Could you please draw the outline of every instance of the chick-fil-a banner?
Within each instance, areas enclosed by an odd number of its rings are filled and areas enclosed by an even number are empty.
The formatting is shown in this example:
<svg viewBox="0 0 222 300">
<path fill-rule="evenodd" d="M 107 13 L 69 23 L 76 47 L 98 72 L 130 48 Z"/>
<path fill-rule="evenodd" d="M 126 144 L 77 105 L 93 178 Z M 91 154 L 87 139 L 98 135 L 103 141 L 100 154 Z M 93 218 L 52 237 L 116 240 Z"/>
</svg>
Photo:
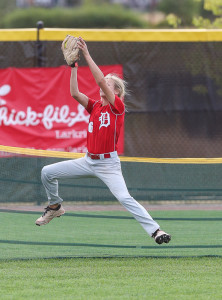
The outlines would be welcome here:
<svg viewBox="0 0 222 300">
<path fill-rule="evenodd" d="M 14 68 L 0 69 L 0 144 L 2 145 L 38 149 L 62 151 L 75 152 L 87 152 L 86 140 L 88 127 L 89 113 L 74 99 L 70 96 L 70 78 L 71 68 L 64 66 L 53 68 Z M 78 84 L 80 92 L 85 94 L 92 99 L 99 99 L 99 89 L 95 82 L 88 67 L 79 67 L 78 72 Z M 115 73 L 122 76 L 122 65 L 99 66 L 104 74 Z M 121 155 L 124 150 L 124 135 L 122 129 L 118 144 L 118 151 Z"/>
</svg>

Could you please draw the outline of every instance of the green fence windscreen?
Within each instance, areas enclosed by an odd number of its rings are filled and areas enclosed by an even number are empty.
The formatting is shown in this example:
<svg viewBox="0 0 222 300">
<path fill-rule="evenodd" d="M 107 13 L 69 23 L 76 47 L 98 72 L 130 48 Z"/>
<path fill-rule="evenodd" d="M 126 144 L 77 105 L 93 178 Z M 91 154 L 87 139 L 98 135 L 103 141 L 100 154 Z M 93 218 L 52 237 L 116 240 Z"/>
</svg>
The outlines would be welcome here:
<svg viewBox="0 0 222 300">
<path fill-rule="evenodd" d="M 130 194 L 138 201 L 175 200 L 220 200 L 222 197 L 222 169 L 220 163 L 211 164 L 167 163 L 150 163 L 144 162 L 122 161 L 122 171 Z M 0 158 L 0 203 L 25 202 L 31 202 L 39 204 L 47 202 L 45 190 L 41 182 L 41 169 L 46 165 L 64 160 L 60 158 L 27 156 L 25 155 L 20 156 L 16 155 L 14 156 L 5 157 Z M 82 179 L 68 179 L 59 181 L 59 192 L 61 197 L 66 202 L 92 201 L 96 202 L 117 201 L 102 181 L 96 178 L 84 178 Z"/>
</svg>

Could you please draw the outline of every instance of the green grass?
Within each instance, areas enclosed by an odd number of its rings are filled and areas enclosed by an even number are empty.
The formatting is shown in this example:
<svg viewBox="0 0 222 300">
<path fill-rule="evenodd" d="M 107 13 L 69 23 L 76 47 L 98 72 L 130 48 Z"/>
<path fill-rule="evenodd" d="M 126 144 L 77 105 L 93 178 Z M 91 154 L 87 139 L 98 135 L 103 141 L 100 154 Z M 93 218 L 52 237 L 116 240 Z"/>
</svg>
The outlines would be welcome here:
<svg viewBox="0 0 222 300">
<path fill-rule="evenodd" d="M 48 225 L 39 227 L 34 224 L 39 214 L 1 212 L 0 215 L 3 230 L 0 233 L 0 243 L 1 247 L 0 258 L 1 259 L 68 257 L 112 257 L 119 256 L 124 257 L 131 256 L 135 257 L 142 256 L 162 256 L 164 257 L 221 255 L 222 249 L 222 237 L 219 229 L 222 220 L 220 211 L 160 211 L 151 214 L 156 218 L 162 229 L 168 232 L 172 235 L 172 240 L 169 244 L 159 245 L 155 244 L 153 239 L 149 237 L 137 221 L 133 219 L 122 219 L 117 217 L 121 216 L 131 218 L 127 212 L 113 212 L 89 213 L 84 215 L 80 213 L 76 216 L 68 213 L 60 218 L 52 220 Z M 116 218 L 98 218 L 98 215 L 113 216 Z M 169 218 L 164 220 L 158 220 L 158 218 Z"/>
<path fill-rule="evenodd" d="M 222 219 L 220 211 L 156 211 L 151 213 L 165 231 L 172 233 L 172 242 L 166 245 L 156 245 L 137 222 L 133 219 L 122 219 L 117 217 L 131 217 L 127 212 L 113 212 L 77 213 L 79 217 L 68 213 L 63 217 L 55 219 L 46 226 L 37 227 L 34 223 L 39 214 L 0 212 L 0 222 L 1 226 L 0 237 L 0 299 L 111 299 L 221 299 L 222 291 L 221 283 L 222 273 L 222 250 L 221 223 Z M 115 218 L 100 218 L 96 216 L 115 216 Z"/>
<path fill-rule="evenodd" d="M 78 258 L 74 259 L 62 259 L 15 261 L 1 262 L 0 267 L 0 279 L 1 299 L 96 299 L 196 299 L 221 299 L 222 290 L 221 282 L 222 268 L 221 258 L 185 258 L 175 259 L 133 258 L 81 259 Z"/>
</svg>

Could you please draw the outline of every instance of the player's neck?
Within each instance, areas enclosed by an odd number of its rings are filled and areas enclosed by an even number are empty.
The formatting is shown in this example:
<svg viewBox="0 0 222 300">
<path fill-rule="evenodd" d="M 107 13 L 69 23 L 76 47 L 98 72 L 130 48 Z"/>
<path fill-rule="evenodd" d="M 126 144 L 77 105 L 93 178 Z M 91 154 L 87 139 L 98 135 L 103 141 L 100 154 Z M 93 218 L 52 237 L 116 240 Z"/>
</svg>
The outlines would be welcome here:
<svg viewBox="0 0 222 300">
<path fill-rule="evenodd" d="M 102 106 L 105 106 L 109 104 L 109 102 L 105 97 L 101 97 L 101 101 L 100 99 Z"/>
</svg>

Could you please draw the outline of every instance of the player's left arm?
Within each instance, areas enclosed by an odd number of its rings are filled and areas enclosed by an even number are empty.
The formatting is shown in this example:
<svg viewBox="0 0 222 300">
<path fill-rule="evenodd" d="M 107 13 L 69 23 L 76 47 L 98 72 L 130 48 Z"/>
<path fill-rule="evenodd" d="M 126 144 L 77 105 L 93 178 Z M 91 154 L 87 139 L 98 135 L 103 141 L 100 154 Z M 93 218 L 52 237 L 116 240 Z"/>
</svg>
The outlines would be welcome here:
<svg viewBox="0 0 222 300">
<path fill-rule="evenodd" d="M 70 93 L 73 98 L 80 103 L 83 107 L 87 108 L 89 99 L 86 95 L 80 92 L 78 88 L 77 73 L 78 66 L 71 69 L 70 84 Z"/>
<path fill-rule="evenodd" d="M 78 47 L 81 49 L 84 56 L 88 65 L 95 80 L 99 87 L 101 88 L 105 95 L 108 101 L 113 105 L 114 105 L 115 101 L 115 95 L 108 85 L 107 84 L 104 75 L 100 69 L 94 61 L 89 53 L 87 46 L 84 40 L 80 37 L 79 38 L 78 43 Z"/>
</svg>

